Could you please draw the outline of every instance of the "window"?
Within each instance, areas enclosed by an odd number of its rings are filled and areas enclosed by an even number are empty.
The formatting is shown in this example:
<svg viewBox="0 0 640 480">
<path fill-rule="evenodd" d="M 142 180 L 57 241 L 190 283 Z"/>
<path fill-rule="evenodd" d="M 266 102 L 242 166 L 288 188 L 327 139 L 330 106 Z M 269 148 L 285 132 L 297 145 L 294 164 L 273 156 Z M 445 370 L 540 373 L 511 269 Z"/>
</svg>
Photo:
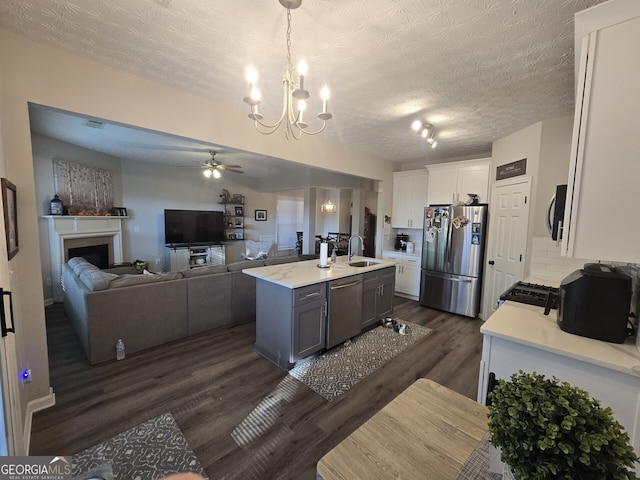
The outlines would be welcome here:
<svg viewBox="0 0 640 480">
<path fill-rule="evenodd" d="M 296 192 L 291 192 L 288 194 L 277 195 L 277 213 L 276 217 L 277 227 L 277 250 L 294 250 L 296 246 L 297 236 L 296 232 L 303 230 L 304 207 L 304 200 L 300 192 L 300 196 L 296 196 Z"/>
</svg>

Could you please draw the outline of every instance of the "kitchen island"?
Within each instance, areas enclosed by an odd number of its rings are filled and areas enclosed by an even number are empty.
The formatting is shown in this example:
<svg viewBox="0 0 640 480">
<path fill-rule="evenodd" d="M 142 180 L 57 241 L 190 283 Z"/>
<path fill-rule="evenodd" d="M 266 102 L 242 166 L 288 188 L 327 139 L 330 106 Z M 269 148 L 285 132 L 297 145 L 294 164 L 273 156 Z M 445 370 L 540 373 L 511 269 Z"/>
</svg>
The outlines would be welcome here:
<svg viewBox="0 0 640 480">
<path fill-rule="evenodd" d="M 242 273 L 256 277 L 256 351 L 282 368 L 289 369 L 299 360 L 326 348 L 330 348 L 358 334 L 392 312 L 395 276 L 395 261 L 354 256 L 349 265 L 345 257 L 338 257 L 339 261 L 327 268 L 318 268 L 318 259 L 246 269 Z M 366 266 L 353 266 L 356 261 Z"/>
<path fill-rule="evenodd" d="M 622 344 L 610 343 L 563 332 L 557 324 L 557 313 L 554 309 L 545 317 L 544 308 L 507 301 L 480 327 L 484 335 L 482 357 L 479 374 L 478 402 L 485 404 L 492 374 L 499 379 L 506 379 L 520 370 L 552 376 L 585 390 L 593 397 L 601 401 L 601 405 L 611 407 L 615 418 L 621 423 L 629 434 L 635 451 L 640 454 L 640 353 L 636 345 L 636 337 L 630 337 Z"/>
</svg>

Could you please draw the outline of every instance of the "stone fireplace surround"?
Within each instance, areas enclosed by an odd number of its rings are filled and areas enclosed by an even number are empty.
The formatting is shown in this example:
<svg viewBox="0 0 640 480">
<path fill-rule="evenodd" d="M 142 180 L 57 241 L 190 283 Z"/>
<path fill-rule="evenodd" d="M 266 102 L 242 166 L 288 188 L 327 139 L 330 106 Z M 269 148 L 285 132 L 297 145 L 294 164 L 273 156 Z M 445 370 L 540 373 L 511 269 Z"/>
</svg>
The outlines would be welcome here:
<svg viewBox="0 0 640 480">
<path fill-rule="evenodd" d="M 62 264 L 68 261 L 68 248 L 107 244 L 109 249 L 109 264 L 122 263 L 122 222 L 123 218 L 110 216 L 55 216 L 47 215 L 49 229 L 49 239 L 52 277 L 53 297 L 54 302 L 64 302 L 64 296 L 61 283 Z"/>
</svg>

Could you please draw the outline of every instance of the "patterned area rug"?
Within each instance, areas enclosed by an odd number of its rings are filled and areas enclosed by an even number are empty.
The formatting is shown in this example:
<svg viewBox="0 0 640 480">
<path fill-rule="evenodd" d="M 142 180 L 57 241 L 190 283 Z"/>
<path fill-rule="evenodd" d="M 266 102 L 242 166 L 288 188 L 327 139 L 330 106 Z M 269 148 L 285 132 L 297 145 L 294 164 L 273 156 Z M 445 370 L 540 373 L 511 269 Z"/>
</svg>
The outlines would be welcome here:
<svg viewBox="0 0 640 480">
<path fill-rule="evenodd" d="M 168 412 L 160 416 L 136 426 L 110 439 L 73 456 L 73 474 L 75 480 L 93 478 L 139 480 L 152 480 L 180 472 L 194 472 L 207 478 L 204 470 L 184 437 L 173 416 Z"/>
<path fill-rule="evenodd" d="M 489 433 L 487 432 L 479 444 L 466 461 L 456 476 L 456 480 L 500 480 L 504 477 L 500 474 L 490 472 L 489 467 Z"/>
<path fill-rule="evenodd" d="M 317 393 L 330 402 L 347 391 L 368 375 L 401 352 L 429 334 L 432 330 L 426 327 L 396 319 L 398 323 L 407 323 L 409 332 L 403 336 L 392 329 L 381 326 L 368 331 L 356 337 L 350 342 L 345 343 L 319 355 L 312 356 L 297 363 L 295 367 L 289 371 L 290 375 L 304 383 Z"/>
</svg>

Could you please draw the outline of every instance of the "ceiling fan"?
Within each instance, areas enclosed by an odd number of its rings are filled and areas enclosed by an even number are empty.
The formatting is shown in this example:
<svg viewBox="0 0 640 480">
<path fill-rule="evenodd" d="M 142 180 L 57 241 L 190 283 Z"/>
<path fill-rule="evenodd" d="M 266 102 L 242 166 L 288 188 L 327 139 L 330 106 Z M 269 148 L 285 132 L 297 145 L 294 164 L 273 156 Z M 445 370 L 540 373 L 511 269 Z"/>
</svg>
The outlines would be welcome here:
<svg viewBox="0 0 640 480">
<path fill-rule="evenodd" d="M 228 171 L 234 173 L 245 173 L 241 169 L 242 167 L 238 165 L 224 165 L 219 161 L 215 160 L 216 151 L 208 151 L 211 155 L 211 160 L 206 161 L 202 166 L 204 169 L 203 174 L 208 178 L 212 176 L 217 179 L 221 177 L 221 171 Z"/>
</svg>

